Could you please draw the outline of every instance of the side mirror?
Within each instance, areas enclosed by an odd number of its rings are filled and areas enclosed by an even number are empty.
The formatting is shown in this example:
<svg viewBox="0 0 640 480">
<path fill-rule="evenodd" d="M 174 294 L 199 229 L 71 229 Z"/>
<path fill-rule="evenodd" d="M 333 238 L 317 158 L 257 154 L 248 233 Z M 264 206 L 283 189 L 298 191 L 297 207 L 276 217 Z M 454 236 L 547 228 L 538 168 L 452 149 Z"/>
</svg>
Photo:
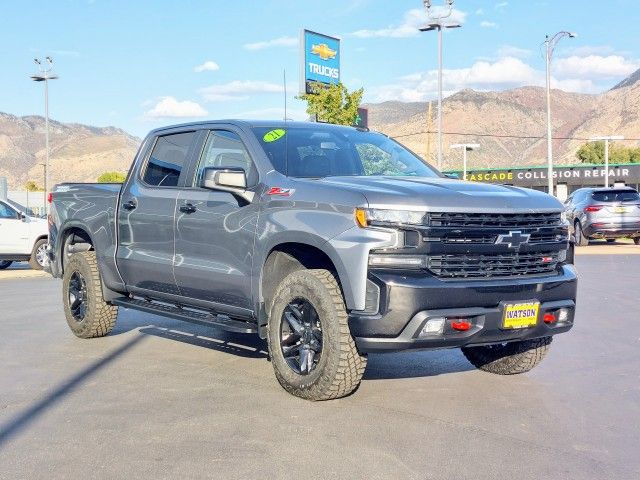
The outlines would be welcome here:
<svg viewBox="0 0 640 480">
<path fill-rule="evenodd" d="M 207 189 L 225 191 L 233 194 L 249 202 L 253 200 L 254 193 L 246 190 L 247 186 L 247 180 L 245 170 L 239 167 L 205 167 L 201 179 L 200 186 Z"/>
<path fill-rule="evenodd" d="M 26 221 L 27 217 L 25 213 L 21 212 L 18 212 L 17 214 L 17 218 L 22 221 Z"/>
</svg>

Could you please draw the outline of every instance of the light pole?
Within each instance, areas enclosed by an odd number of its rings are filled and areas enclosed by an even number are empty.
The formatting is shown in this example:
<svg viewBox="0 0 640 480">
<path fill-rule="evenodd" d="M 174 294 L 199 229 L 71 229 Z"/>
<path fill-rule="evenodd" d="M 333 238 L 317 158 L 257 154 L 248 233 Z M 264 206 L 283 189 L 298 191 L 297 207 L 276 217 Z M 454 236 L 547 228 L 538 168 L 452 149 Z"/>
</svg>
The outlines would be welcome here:
<svg viewBox="0 0 640 480">
<path fill-rule="evenodd" d="M 438 97 L 437 120 L 437 165 L 438 169 L 442 169 L 442 157 L 443 153 L 442 142 L 442 76 L 443 69 L 442 52 L 442 30 L 448 28 L 457 28 L 462 26 L 456 23 L 446 23 L 445 19 L 451 16 L 453 9 L 453 0 L 446 0 L 448 8 L 444 9 L 440 15 L 434 16 L 431 11 L 431 0 L 423 0 L 430 22 L 426 27 L 419 29 L 424 32 L 434 30 L 438 30 Z"/>
<path fill-rule="evenodd" d="M 48 204 L 46 201 L 48 193 L 49 181 L 49 159 L 50 155 L 49 140 L 49 122 L 48 99 L 48 81 L 56 79 L 60 77 L 52 73 L 53 61 L 51 57 L 47 56 L 44 62 L 37 58 L 33 59 L 37 66 L 39 72 L 29 77 L 36 82 L 44 82 L 45 108 L 45 173 L 44 180 L 45 214 L 48 210 Z"/>
<path fill-rule="evenodd" d="M 605 188 L 609 188 L 609 141 L 618 140 L 624 140 L 624 137 L 619 135 L 611 135 L 609 136 L 596 136 L 589 139 L 590 142 L 597 141 L 604 141 L 604 151 L 605 173 Z"/>
<path fill-rule="evenodd" d="M 548 167 L 547 171 L 548 181 L 548 194 L 554 195 L 553 180 L 553 169 L 552 146 L 551 102 L 550 81 L 551 77 L 550 72 L 550 66 L 554 48 L 558 41 L 564 37 L 574 38 L 577 34 L 567 31 L 561 31 L 552 36 L 546 35 L 544 45 L 545 43 L 546 85 L 547 121 L 547 159 Z"/>
<path fill-rule="evenodd" d="M 450 149 L 463 149 L 463 180 L 466 180 L 467 174 L 467 152 L 470 151 L 476 150 L 480 148 L 480 144 L 468 144 L 465 143 L 461 144 L 454 144 L 450 145 Z"/>
<path fill-rule="evenodd" d="M 48 168 L 46 163 L 39 163 L 39 165 L 43 167 L 44 187 L 44 198 L 43 207 L 46 214 L 47 206 L 47 187 L 46 189 L 47 181 L 47 172 Z"/>
</svg>

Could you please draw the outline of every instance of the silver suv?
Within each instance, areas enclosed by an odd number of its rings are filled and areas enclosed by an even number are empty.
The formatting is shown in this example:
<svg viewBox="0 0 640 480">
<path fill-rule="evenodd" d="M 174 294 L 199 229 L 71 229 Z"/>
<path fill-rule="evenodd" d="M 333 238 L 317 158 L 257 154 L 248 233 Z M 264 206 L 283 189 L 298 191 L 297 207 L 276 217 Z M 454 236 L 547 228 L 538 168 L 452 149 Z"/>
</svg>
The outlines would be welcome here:
<svg viewBox="0 0 640 480">
<path fill-rule="evenodd" d="M 568 219 L 574 230 L 576 244 L 582 246 L 588 245 L 590 239 L 605 239 L 611 242 L 618 238 L 631 237 L 636 245 L 640 244 L 640 197 L 637 191 L 631 188 L 625 187 L 621 188 L 583 188 L 576 191 L 565 201 L 565 211 Z"/>
</svg>

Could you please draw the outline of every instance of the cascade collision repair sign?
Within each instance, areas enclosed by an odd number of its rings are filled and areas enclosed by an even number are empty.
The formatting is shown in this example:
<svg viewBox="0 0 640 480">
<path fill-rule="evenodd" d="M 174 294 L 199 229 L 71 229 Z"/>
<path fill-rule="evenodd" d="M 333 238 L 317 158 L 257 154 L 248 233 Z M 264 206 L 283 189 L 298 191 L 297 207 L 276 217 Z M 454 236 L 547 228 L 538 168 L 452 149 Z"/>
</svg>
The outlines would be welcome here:
<svg viewBox="0 0 640 480">
<path fill-rule="evenodd" d="M 301 91 L 305 93 L 311 93 L 309 84 L 312 82 L 318 82 L 326 84 L 337 84 L 340 80 L 340 40 L 336 38 L 306 30 L 301 31 L 301 43 L 302 48 L 301 63 Z"/>
</svg>

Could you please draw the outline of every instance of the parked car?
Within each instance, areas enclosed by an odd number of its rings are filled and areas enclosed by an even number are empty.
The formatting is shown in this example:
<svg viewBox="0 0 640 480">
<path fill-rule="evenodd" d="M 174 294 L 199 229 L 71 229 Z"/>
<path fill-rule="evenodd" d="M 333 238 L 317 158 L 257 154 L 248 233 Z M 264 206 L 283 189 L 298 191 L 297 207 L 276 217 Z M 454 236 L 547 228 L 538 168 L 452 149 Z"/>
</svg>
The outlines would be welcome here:
<svg viewBox="0 0 640 480">
<path fill-rule="evenodd" d="M 566 214 L 574 233 L 576 244 L 583 246 L 588 245 L 590 239 L 605 239 L 611 242 L 618 238 L 631 237 L 636 245 L 640 245 L 640 196 L 634 188 L 623 187 L 625 188 L 586 188 L 578 189 L 565 200 L 565 208 Z"/>
<path fill-rule="evenodd" d="M 446 178 L 414 154 L 385 135 L 354 128 L 317 123 L 224 121 L 195 123 L 154 130 L 145 139 L 124 184 L 60 184 L 54 189 L 50 214 L 50 272 L 62 280 L 62 299 L 69 328 L 81 339 L 107 335 L 115 325 L 119 306 L 237 332 L 254 333 L 267 340 L 276 379 L 291 394 L 316 401 L 346 396 L 359 386 L 369 353 L 417 349 L 460 348 L 473 366 L 502 375 L 524 373 L 539 363 L 549 348 L 553 335 L 568 331 L 573 326 L 577 283 L 561 202 L 544 193 L 515 187 L 475 183 Z"/>
<path fill-rule="evenodd" d="M 28 209 L 17 203 L 10 200 L 0 201 L 0 269 L 7 269 L 14 261 L 28 261 L 32 268 L 40 270 L 48 263 L 47 249 L 48 239 L 48 225 L 47 220 L 30 215 Z"/>
</svg>

